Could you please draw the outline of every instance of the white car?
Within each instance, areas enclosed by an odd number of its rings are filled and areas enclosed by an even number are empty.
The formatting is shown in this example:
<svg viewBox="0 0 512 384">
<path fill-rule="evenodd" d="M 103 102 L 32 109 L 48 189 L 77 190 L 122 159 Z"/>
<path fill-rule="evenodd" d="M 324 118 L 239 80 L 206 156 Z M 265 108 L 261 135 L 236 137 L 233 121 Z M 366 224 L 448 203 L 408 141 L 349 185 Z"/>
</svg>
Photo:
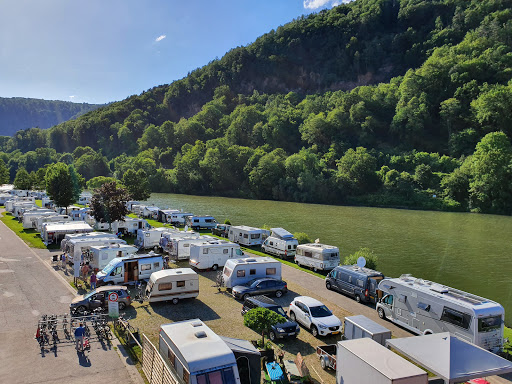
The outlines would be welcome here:
<svg viewBox="0 0 512 384">
<path fill-rule="evenodd" d="M 299 323 L 310 330 L 314 337 L 320 336 L 333 335 L 340 333 L 342 324 L 339 318 L 333 315 L 331 311 L 321 302 L 313 298 L 304 296 L 300 296 L 295 298 L 289 306 L 289 315 L 291 320 Z"/>
</svg>

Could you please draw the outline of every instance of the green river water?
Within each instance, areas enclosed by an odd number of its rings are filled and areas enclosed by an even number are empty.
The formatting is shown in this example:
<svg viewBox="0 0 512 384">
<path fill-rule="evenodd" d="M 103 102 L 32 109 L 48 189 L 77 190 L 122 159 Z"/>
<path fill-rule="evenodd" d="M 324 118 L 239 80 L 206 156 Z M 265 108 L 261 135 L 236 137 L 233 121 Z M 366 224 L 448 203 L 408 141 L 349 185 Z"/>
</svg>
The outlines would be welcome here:
<svg viewBox="0 0 512 384">
<path fill-rule="evenodd" d="M 363 247 L 370 247 L 378 257 L 378 269 L 388 276 L 396 277 L 406 273 L 453 287 L 497 301 L 505 307 L 507 325 L 512 325 L 512 217 L 463 213 L 453 213 L 375 208 L 335 206 L 269 201 L 169 194 L 152 194 L 148 202 L 163 208 L 181 209 L 198 215 L 205 214 L 214 216 L 221 223 L 228 219 L 235 225 L 282 227 L 291 232 L 306 232 L 312 240 L 319 238 L 321 242 L 339 247 L 342 258 Z"/>
</svg>

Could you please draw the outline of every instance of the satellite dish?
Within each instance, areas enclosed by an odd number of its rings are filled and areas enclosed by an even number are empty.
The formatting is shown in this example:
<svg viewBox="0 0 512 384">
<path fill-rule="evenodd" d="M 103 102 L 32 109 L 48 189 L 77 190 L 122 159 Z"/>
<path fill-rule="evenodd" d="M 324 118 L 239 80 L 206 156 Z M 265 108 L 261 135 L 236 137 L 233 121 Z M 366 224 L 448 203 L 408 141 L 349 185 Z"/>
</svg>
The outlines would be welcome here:
<svg viewBox="0 0 512 384">
<path fill-rule="evenodd" d="M 186 233 L 188 230 L 188 225 L 185 225 L 184 230 Z"/>
<path fill-rule="evenodd" d="M 320 241 L 320 239 L 318 238 L 316 239 L 315 240 L 315 244 L 318 244 Z"/>
<path fill-rule="evenodd" d="M 363 268 L 366 264 L 366 259 L 362 256 L 357 259 L 357 266 L 361 268 Z"/>
</svg>

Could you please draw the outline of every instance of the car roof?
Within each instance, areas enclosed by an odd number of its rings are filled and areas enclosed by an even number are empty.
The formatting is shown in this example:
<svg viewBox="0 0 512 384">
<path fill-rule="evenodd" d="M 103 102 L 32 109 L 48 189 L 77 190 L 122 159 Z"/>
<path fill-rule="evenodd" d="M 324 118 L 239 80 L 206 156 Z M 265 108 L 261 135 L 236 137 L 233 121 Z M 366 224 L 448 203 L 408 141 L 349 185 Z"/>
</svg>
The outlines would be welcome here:
<svg viewBox="0 0 512 384">
<path fill-rule="evenodd" d="M 263 307 L 273 307 L 275 306 L 282 307 L 270 298 L 264 295 L 256 295 L 258 296 L 253 296 L 246 299 L 246 301 L 251 301 L 261 305 Z"/>
<path fill-rule="evenodd" d="M 99 292 L 114 290 L 127 290 L 127 287 L 118 285 L 107 285 L 109 286 L 105 286 L 96 288 L 96 291 Z"/>
<path fill-rule="evenodd" d="M 299 296 L 294 299 L 294 301 L 299 301 L 309 307 L 313 306 L 320 306 L 324 305 L 323 303 L 318 300 L 315 299 L 307 296 Z"/>
</svg>

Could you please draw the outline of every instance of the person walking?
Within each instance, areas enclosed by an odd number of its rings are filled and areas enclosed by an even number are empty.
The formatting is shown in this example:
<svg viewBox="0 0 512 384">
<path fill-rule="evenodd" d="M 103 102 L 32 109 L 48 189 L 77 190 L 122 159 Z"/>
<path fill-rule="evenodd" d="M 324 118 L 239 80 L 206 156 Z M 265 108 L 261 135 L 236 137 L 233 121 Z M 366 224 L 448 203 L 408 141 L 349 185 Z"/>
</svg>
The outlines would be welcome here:
<svg viewBox="0 0 512 384">
<path fill-rule="evenodd" d="M 93 269 L 91 276 L 90 277 L 90 282 L 91 290 L 97 289 L 96 288 L 97 277 L 94 271 Z"/>
<path fill-rule="evenodd" d="M 82 271 L 82 276 L 84 283 L 86 283 L 89 270 L 89 267 L 87 263 L 84 263 L 82 267 L 81 273 Z"/>
<path fill-rule="evenodd" d="M 76 328 L 74 333 L 76 341 L 76 350 L 82 352 L 83 352 L 83 344 L 85 333 L 85 328 L 84 328 L 82 323 L 80 323 L 79 327 Z"/>
<path fill-rule="evenodd" d="M 64 270 L 66 267 L 66 255 L 64 252 L 61 256 L 62 269 Z"/>
</svg>

